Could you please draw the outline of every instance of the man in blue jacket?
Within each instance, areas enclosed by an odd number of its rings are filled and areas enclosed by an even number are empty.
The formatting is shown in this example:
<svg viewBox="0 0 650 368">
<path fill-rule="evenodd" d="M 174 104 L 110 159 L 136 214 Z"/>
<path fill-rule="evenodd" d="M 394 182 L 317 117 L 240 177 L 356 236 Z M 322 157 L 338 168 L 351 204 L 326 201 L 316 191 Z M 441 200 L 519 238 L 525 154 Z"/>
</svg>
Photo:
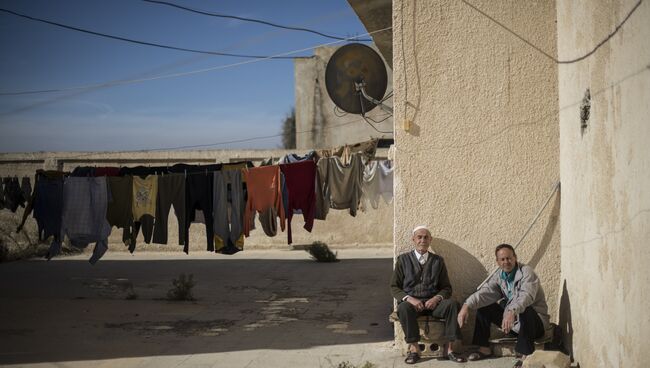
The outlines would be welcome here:
<svg viewBox="0 0 650 368">
<path fill-rule="evenodd" d="M 526 356 L 535 352 L 534 340 L 544 335 L 545 330 L 549 325 L 549 315 L 544 293 L 539 280 L 532 267 L 518 262 L 514 248 L 507 244 L 502 244 L 496 247 L 495 254 L 499 270 L 478 290 L 467 298 L 458 315 L 458 322 L 461 327 L 466 323 L 470 309 L 477 309 L 473 344 L 479 346 L 479 350 L 469 355 L 468 360 L 472 361 L 486 358 L 492 355 L 489 345 L 490 329 L 491 324 L 497 325 L 506 333 L 510 333 L 517 336 L 515 351 L 523 356 L 515 363 L 515 367 L 521 367 Z"/>
</svg>

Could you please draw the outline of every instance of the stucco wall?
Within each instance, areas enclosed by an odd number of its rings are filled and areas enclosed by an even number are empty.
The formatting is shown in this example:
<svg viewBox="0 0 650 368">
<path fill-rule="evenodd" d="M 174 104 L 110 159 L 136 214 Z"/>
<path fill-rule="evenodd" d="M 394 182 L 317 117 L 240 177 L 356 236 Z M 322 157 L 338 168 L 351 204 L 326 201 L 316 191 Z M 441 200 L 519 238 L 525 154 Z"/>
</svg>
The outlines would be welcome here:
<svg viewBox="0 0 650 368">
<path fill-rule="evenodd" d="M 297 149 L 326 148 L 355 143 L 373 138 L 392 138 L 392 117 L 378 107 L 369 112 L 368 116 L 377 121 L 385 119 L 382 123 L 374 125 L 377 130 L 388 133 L 379 133 L 362 119 L 361 115 L 349 114 L 342 111 L 335 111 L 335 106 L 328 94 L 325 82 L 325 72 L 328 61 L 338 47 L 319 47 L 314 50 L 314 56 L 310 58 L 298 58 L 294 61 L 296 112 L 296 132 L 310 132 L 296 134 L 296 145 Z M 392 79 L 391 70 L 387 65 L 388 81 L 386 95 L 392 91 Z M 388 99 L 385 104 L 392 105 L 392 99 Z"/>
<path fill-rule="evenodd" d="M 201 151 L 110 152 L 103 153 L 65 152 L 35 153 L 0 153 L 0 176 L 29 176 L 33 179 L 36 169 L 61 169 L 69 171 L 78 166 L 159 166 L 172 165 L 177 162 L 186 163 L 203 164 L 249 160 L 256 162 L 269 157 L 278 158 L 290 152 L 305 154 L 305 150 L 205 150 Z M 381 202 L 377 210 L 370 208 L 365 211 L 358 211 L 357 216 L 352 218 L 347 210 L 331 210 L 326 221 L 317 220 L 311 233 L 301 228 L 304 223 L 301 215 L 295 215 L 292 222 L 293 238 L 293 245 L 306 245 L 318 240 L 336 247 L 363 246 L 392 246 L 392 241 L 393 205 Z M 267 237 L 257 221 L 257 227 L 246 240 L 245 249 L 266 248 L 289 249 L 286 233 L 281 232 L 274 237 Z M 169 245 L 145 245 L 141 234 L 138 240 L 138 249 L 145 250 L 178 251 L 182 250 L 173 241 L 178 239 L 178 225 L 174 213 L 170 210 L 169 221 Z M 203 224 L 193 224 L 190 228 L 190 250 L 197 251 L 206 250 L 205 228 Z M 125 250 L 121 240 L 121 230 L 114 228 L 109 239 L 111 250 Z M 15 215 L 7 210 L 2 210 L 2 221 L 17 224 L 24 211 L 21 207 Z M 35 233 L 35 220 L 30 216 L 27 226 L 31 232 Z M 388 149 L 378 149 L 376 157 L 385 159 Z M 8 229 L 16 226 L 4 224 Z"/>
<path fill-rule="evenodd" d="M 562 201 L 562 264 L 563 290 L 561 313 L 563 326 L 569 334 L 568 345 L 581 367 L 648 367 L 650 356 L 646 344 L 650 337 L 650 320 L 648 316 L 650 271 L 650 144 L 650 5 L 646 0 L 615 35 L 589 58 L 576 63 L 559 66 L 559 75 Z M 638 2 L 632 1 L 558 2 L 558 53 L 561 60 L 572 59 L 584 55 L 609 35 Z M 592 95 L 590 116 L 587 128 L 581 131 L 579 105 L 588 87 Z"/>
<path fill-rule="evenodd" d="M 433 233 L 433 249 L 447 260 L 456 301 L 462 302 L 495 267 L 494 247 L 503 242 L 516 244 L 548 196 L 559 177 L 559 139 L 557 109 L 557 70 L 555 64 L 487 18 L 460 1 L 417 1 L 395 0 L 393 4 L 393 74 L 396 140 L 395 219 L 394 234 L 396 254 L 411 249 L 410 231 L 417 224 L 429 225 Z M 519 260 L 534 266 L 542 281 L 554 321 L 557 309 L 560 280 L 559 219 L 559 196 L 556 196 L 518 250 Z M 550 1 L 486 1 L 471 1 L 478 8 L 552 55 L 556 53 L 555 4 Z M 472 326 L 465 330 L 465 336 L 470 340 Z"/>
</svg>

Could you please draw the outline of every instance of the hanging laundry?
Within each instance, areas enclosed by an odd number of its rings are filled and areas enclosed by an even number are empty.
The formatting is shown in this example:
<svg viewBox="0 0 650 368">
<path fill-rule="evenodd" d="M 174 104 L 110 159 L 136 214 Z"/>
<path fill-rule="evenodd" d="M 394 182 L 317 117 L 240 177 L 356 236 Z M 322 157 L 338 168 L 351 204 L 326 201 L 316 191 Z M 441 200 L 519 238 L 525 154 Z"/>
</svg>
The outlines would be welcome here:
<svg viewBox="0 0 650 368">
<path fill-rule="evenodd" d="M 259 216 L 259 220 L 263 230 L 266 235 L 270 237 L 273 237 L 277 235 L 277 221 L 278 213 L 276 207 L 269 207 L 266 211 L 260 212 Z M 280 171 L 280 178 L 282 191 L 282 204 L 285 209 L 285 219 L 286 217 L 286 210 L 288 207 L 289 199 L 289 195 L 284 174 Z M 250 223 L 254 224 L 255 212 L 253 212 L 253 219 Z M 299 213 L 299 210 L 294 211 Z"/>
<path fill-rule="evenodd" d="M 78 177 L 69 177 L 64 180 L 63 191 L 63 204 L 61 228 L 62 234 L 68 237 L 72 246 L 79 248 L 86 248 L 90 242 L 95 242 L 94 250 L 89 262 L 94 265 L 105 253 L 108 249 L 108 237 L 111 231 L 111 227 L 106 219 L 108 203 L 108 189 L 105 177 L 84 178 Z M 60 242 L 50 247 L 49 259 L 60 252 Z"/>
<path fill-rule="evenodd" d="M 250 236 L 252 214 L 256 212 L 261 214 L 269 210 L 270 207 L 275 208 L 277 215 L 280 219 L 281 230 L 284 231 L 285 225 L 285 210 L 283 204 L 281 174 L 279 166 L 269 166 L 253 168 L 243 171 L 245 182 L 246 180 L 248 191 L 248 198 L 244 216 L 244 235 Z"/>
<path fill-rule="evenodd" d="M 168 240 L 168 218 L 171 207 L 173 205 L 178 224 L 179 232 L 179 237 L 178 244 L 183 246 L 185 239 L 186 224 L 185 199 L 185 177 L 181 174 L 158 175 L 158 196 L 156 209 L 153 242 L 160 244 L 167 244 Z"/>
<path fill-rule="evenodd" d="M 214 231 L 213 208 L 213 175 L 206 170 L 206 173 L 199 172 L 188 174 L 186 178 L 186 200 L 185 204 L 186 222 L 184 249 L 185 254 L 189 252 L 189 228 L 191 223 L 195 218 L 194 214 L 197 209 L 201 210 L 205 219 L 207 246 L 208 251 L 214 251 Z"/>
<path fill-rule="evenodd" d="M 157 194 L 158 190 L 158 175 L 150 175 L 145 178 L 134 176 L 133 181 L 132 204 L 134 224 L 131 238 L 128 243 L 131 254 L 135 250 L 136 242 L 140 229 L 142 229 L 145 243 L 150 244 L 152 239 L 156 207 Z"/>
<path fill-rule="evenodd" d="M 364 203 L 369 203 L 372 208 L 377 209 L 379 204 L 379 198 L 382 197 L 387 204 L 391 203 L 393 198 L 393 177 L 394 167 L 391 160 L 382 160 L 380 161 L 370 161 L 365 167 L 363 181 L 363 194 L 362 198 Z"/>
<path fill-rule="evenodd" d="M 94 177 L 95 167 L 85 166 L 83 167 L 76 167 L 70 174 L 71 177 Z"/>
<path fill-rule="evenodd" d="M 287 226 L 288 228 L 288 244 L 292 243 L 291 221 L 295 210 L 301 210 L 305 223 L 303 228 L 311 233 L 313 227 L 316 202 L 315 181 L 316 175 L 316 164 L 309 159 L 304 161 L 279 165 L 286 181 L 286 185 L 289 195 L 288 205 L 286 207 Z"/>
<path fill-rule="evenodd" d="M 109 225 L 118 227 L 123 229 L 123 233 L 122 240 L 126 245 L 131 246 L 131 242 L 134 223 L 133 218 L 133 181 L 131 175 L 122 177 L 107 177 L 107 182 L 109 190 L 109 200 L 106 217 Z"/>
<path fill-rule="evenodd" d="M 21 190 L 23 194 L 24 199 L 28 202 L 31 197 L 32 193 L 32 188 L 30 178 L 26 176 L 22 178 L 21 185 Z"/>
<path fill-rule="evenodd" d="M 316 201 L 314 214 L 314 218 L 320 220 L 325 220 L 329 210 L 329 205 L 325 199 L 322 184 L 323 182 L 319 172 L 316 169 L 315 180 L 315 197 Z M 302 157 L 294 153 L 283 156 L 278 163 L 281 164 L 286 164 L 310 160 L 317 164 L 320 158 L 316 151 L 312 150 Z M 298 211 L 294 211 L 294 215 L 300 212 Z"/>
<path fill-rule="evenodd" d="M 352 154 L 361 154 L 365 163 L 374 158 L 379 140 L 377 139 L 373 139 L 371 140 L 354 144 L 341 146 L 330 150 L 321 150 L 317 151 L 319 156 L 323 158 L 335 157 L 339 157 L 344 165 L 349 165 L 352 159 Z"/>
<path fill-rule="evenodd" d="M 5 206 L 4 187 L 4 179 L 0 178 L 0 210 L 6 208 Z"/>
<path fill-rule="evenodd" d="M 25 207 L 26 197 L 24 196 L 17 177 L 7 177 L 2 180 L 3 184 L 3 191 L 4 207 L 15 213 L 19 207 Z"/>
<path fill-rule="evenodd" d="M 325 198 L 329 201 L 330 207 L 336 209 L 349 209 L 351 216 L 356 216 L 359 203 L 362 193 L 363 169 L 362 156 L 359 154 L 352 154 L 350 165 L 344 165 L 338 157 L 322 158 L 317 164 L 319 172 L 323 181 L 323 186 Z"/>
<path fill-rule="evenodd" d="M 239 251 L 243 250 L 244 241 L 243 226 L 243 219 L 246 203 L 242 183 L 242 176 L 241 169 L 228 169 L 214 172 L 214 196 L 213 201 L 214 217 L 215 251 L 227 254 L 233 254 Z"/>
<path fill-rule="evenodd" d="M 98 177 L 101 176 L 105 176 L 110 177 L 119 176 L 120 168 L 116 167 L 96 167 L 94 171 L 94 176 Z"/>
<path fill-rule="evenodd" d="M 37 223 L 38 233 L 39 240 L 44 241 L 54 235 L 54 241 L 60 243 L 62 239 L 61 227 L 62 221 L 64 176 L 64 172 L 52 171 L 38 171 L 32 201 L 32 208 L 28 208 L 24 211 L 22 222 L 18 227 L 17 232 L 21 230 L 31 209 L 33 209 L 33 216 Z"/>
</svg>

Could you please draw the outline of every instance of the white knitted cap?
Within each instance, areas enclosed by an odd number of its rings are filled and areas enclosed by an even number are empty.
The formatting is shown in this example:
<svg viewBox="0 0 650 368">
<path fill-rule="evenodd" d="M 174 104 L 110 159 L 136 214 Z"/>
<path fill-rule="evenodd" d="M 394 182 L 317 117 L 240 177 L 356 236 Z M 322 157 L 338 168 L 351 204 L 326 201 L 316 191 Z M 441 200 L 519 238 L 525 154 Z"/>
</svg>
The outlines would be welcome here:
<svg viewBox="0 0 650 368">
<path fill-rule="evenodd" d="M 431 235 L 431 231 L 428 228 L 428 227 L 424 225 L 421 225 L 417 226 L 413 229 L 412 234 L 415 235 L 415 233 L 419 230 L 423 229 L 427 230 Z"/>
</svg>

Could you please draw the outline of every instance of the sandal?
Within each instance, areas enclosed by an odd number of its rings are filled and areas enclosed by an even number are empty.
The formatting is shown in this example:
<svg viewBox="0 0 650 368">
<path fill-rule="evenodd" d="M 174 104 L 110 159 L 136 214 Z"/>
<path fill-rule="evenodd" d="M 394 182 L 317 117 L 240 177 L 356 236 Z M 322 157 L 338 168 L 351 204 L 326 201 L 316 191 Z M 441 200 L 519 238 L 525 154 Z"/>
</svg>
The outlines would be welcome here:
<svg viewBox="0 0 650 368">
<path fill-rule="evenodd" d="M 405 360 L 405 363 L 408 364 L 414 364 L 420 360 L 420 356 L 418 353 L 414 352 L 409 352 Z"/>
<path fill-rule="evenodd" d="M 494 355 L 492 353 L 488 354 L 483 353 L 479 351 L 477 351 L 472 353 L 468 356 L 467 360 L 472 361 L 477 361 L 490 358 Z"/>
<path fill-rule="evenodd" d="M 459 363 L 463 363 L 467 361 L 464 357 L 457 353 L 453 352 L 449 352 L 447 355 L 447 359 L 451 361 Z"/>
</svg>

